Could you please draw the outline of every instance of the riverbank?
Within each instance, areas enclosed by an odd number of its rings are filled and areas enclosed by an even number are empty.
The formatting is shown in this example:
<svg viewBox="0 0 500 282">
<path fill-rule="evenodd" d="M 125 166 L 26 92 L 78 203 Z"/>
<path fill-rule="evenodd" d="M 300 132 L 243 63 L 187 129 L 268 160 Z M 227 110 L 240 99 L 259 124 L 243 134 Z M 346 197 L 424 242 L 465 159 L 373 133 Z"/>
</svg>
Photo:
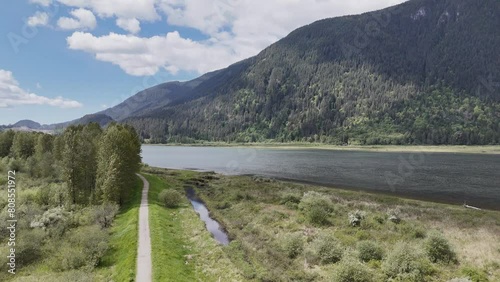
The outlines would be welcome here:
<svg viewBox="0 0 500 282">
<path fill-rule="evenodd" d="M 416 281 L 445 281 L 459 277 L 471 277 L 475 281 L 500 281 L 500 211 L 476 211 L 457 206 L 412 200 L 377 194 L 336 189 L 306 184 L 300 184 L 248 176 L 228 176 L 205 173 L 148 168 L 149 172 L 180 192 L 187 187 L 192 187 L 207 206 L 212 216 L 225 227 L 232 241 L 226 248 L 216 244 L 192 209 L 187 204 L 178 210 L 169 210 L 163 216 L 180 223 L 163 235 L 167 241 L 178 236 L 185 236 L 182 243 L 193 255 L 187 265 L 194 264 L 195 273 L 208 273 L 230 268 L 239 281 L 280 281 L 293 279 L 303 281 L 348 281 L 338 279 L 350 271 L 357 270 L 368 279 L 362 281 L 385 281 L 390 277 L 408 278 L 413 275 Z M 449 256 L 436 256 L 428 253 L 428 246 L 434 242 L 448 246 Z M 218 253 L 222 263 L 212 270 L 208 265 L 207 255 Z M 402 253 L 411 253 L 410 271 L 401 274 L 398 267 L 406 262 Z M 205 238 L 204 248 L 191 247 L 193 241 L 201 242 L 200 238 Z M 186 264 L 184 254 L 175 258 Z M 204 281 L 218 281 L 212 276 Z"/>
<path fill-rule="evenodd" d="M 160 146 L 173 146 L 196 147 L 239 147 L 243 148 L 280 149 L 292 150 L 311 149 L 326 150 L 349 151 L 389 152 L 419 152 L 442 153 L 458 153 L 481 154 L 500 154 L 500 145 L 475 146 L 453 145 L 432 146 L 430 145 L 367 145 L 363 146 L 359 145 L 352 145 L 344 146 L 308 143 L 235 143 L 213 142 L 203 142 L 205 143 L 183 144 L 179 143 L 165 144 L 145 144 L 143 145 Z"/>
<path fill-rule="evenodd" d="M 229 259 L 223 247 L 217 243 L 206 229 L 204 224 L 193 209 L 187 198 L 183 199 L 181 205 L 177 208 L 166 208 L 158 198 L 159 193 L 166 189 L 172 189 L 184 194 L 184 185 L 191 179 L 197 177 L 198 173 L 189 171 L 174 171 L 154 169 L 146 167 L 141 171 L 150 184 L 149 201 L 152 254 L 153 281 L 189 282 L 194 281 L 242 281 L 237 269 Z"/>
</svg>

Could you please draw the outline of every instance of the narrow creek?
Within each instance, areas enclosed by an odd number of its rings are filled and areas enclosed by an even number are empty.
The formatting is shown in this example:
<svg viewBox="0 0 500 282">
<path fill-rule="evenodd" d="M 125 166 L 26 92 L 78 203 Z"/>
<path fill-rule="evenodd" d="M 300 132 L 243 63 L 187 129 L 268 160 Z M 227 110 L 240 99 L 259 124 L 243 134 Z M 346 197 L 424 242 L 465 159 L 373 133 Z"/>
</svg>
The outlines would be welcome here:
<svg viewBox="0 0 500 282">
<path fill-rule="evenodd" d="M 186 191 L 187 196 L 193 207 L 195 211 L 199 214 L 200 218 L 205 224 L 207 229 L 217 241 L 221 244 L 225 246 L 229 244 L 229 239 L 227 234 L 222 228 L 220 224 L 215 220 L 211 218 L 209 212 L 207 208 L 201 199 L 197 198 L 194 189 L 190 188 L 187 188 Z"/>
</svg>

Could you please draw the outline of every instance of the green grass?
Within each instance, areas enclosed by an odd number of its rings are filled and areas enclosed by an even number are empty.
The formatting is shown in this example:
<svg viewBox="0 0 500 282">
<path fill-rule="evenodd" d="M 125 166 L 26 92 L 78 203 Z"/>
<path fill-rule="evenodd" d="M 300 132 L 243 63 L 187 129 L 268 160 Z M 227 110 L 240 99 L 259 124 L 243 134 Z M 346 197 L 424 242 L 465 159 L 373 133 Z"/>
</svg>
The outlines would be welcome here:
<svg viewBox="0 0 500 282">
<path fill-rule="evenodd" d="M 152 250 L 153 276 L 153 281 L 195 281 L 195 272 L 194 265 L 185 263 L 185 258 L 189 253 L 186 240 L 183 236 L 181 222 L 176 219 L 176 209 L 169 209 L 162 206 L 158 199 L 158 194 L 165 189 L 172 189 L 171 185 L 169 185 L 159 177 L 151 175 L 145 175 L 150 184 L 149 201 L 149 214 Z"/>
<path fill-rule="evenodd" d="M 108 252 L 103 258 L 100 266 L 97 272 L 105 277 L 109 277 L 115 281 L 134 281 L 136 274 L 136 266 L 138 234 L 138 217 L 141 198 L 141 192 L 143 187 L 143 183 L 141 179 L 137 178 L 134 184 L 134 192 L 126 203 L 122 207 L 113 224 L 111 229 L 110 248 Z"/>
<path fill-rule="evenodd" d="M 178 208 L 170 209 L 163 206 L 158 199 L 158 194 L 164 189 L 174 189 L 184 194 L 184 188 L 185 182 L 197 177 L 199 173 L 190 171 L 170 171 L 145 168 L 144 171 L 152 174 L 144 174 L 150 183 L 149 202 L 149 212 L 152 247 L 153 275 L 153 281 L 190 281 L 242 281 L 239 270 L 230 260 L 225 247 L 219 245 L 206 229 L 204 224 L 188 202 L 187 198 L 183 198 L 183 202 Z"/>
</svg>

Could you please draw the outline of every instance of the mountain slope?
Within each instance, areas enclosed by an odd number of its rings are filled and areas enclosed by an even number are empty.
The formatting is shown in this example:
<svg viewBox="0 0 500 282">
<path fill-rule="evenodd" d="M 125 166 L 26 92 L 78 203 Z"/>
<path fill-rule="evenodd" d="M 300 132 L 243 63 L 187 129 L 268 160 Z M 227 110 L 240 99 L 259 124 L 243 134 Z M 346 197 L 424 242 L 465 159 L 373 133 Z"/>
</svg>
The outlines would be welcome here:
<svg viewBox="0 0 500 282">
<path fill-rule="evenodd" d="M 10 126 L 13 128 L 24 127 L 26 127 L 32 129 L 39 129 L 43 126 L 37 122 L 30 120 L 22 120 Z"/>
<path fill-rule="evenodd" d="M 256 56 L 221 71 L 179 96 L 184 97 L 160 107 L 146 108 L 126 118 L 125 122 L 134 125 L 145 139 L 150 139 L 154 142 L 190 142 L 194 140 L 225 141 L 312 141 L 345 144 L 486 144 L 500 143 L 500 28 L 500 2 L 495 0 L 413 0 L 394 7 L 361 15 L 322 20 L 298 29 Z"/>
<path fill-rule="evenodd" d="M 204 75 L 196 79 L 186 82 L 179 82 L 177 81 L 164 83 L 144 90 L 138 93 L 116 106 L 105 110 L 99 113 L 107 115 L 116 120 L 121 120 L 127 117 L 140 114 L 145 111 L 149 111 L 164 107 L 179 99 L 183 99 L 187 94 L 191 90 L 203 82 L 217 74 L 217 72 L 213 72 Z"/>
</svg>

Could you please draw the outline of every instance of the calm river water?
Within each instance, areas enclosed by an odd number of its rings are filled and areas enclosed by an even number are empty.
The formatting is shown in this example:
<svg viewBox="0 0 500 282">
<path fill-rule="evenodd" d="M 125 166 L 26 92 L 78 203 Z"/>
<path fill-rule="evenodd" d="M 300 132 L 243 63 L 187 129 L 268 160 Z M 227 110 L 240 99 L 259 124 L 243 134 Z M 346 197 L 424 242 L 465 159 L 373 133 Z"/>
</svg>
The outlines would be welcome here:
<svg viewBox="0 0 500 282">
<path fill-rule="evenodd" d="M 142 151 L 143 162 L 156 167 L 213 171 L 225 174 L 254 174 L 269 177 L 322 184 L 328 186 L 385 193 L 435 201 L 457 204 L 467 204 L 489 209 L 500 209 L 500 155 L 437 153 L 404 153 L 343 151 L 308 149 L 263 149 L 224 147 L 143 146 Z"/>
</svg>

